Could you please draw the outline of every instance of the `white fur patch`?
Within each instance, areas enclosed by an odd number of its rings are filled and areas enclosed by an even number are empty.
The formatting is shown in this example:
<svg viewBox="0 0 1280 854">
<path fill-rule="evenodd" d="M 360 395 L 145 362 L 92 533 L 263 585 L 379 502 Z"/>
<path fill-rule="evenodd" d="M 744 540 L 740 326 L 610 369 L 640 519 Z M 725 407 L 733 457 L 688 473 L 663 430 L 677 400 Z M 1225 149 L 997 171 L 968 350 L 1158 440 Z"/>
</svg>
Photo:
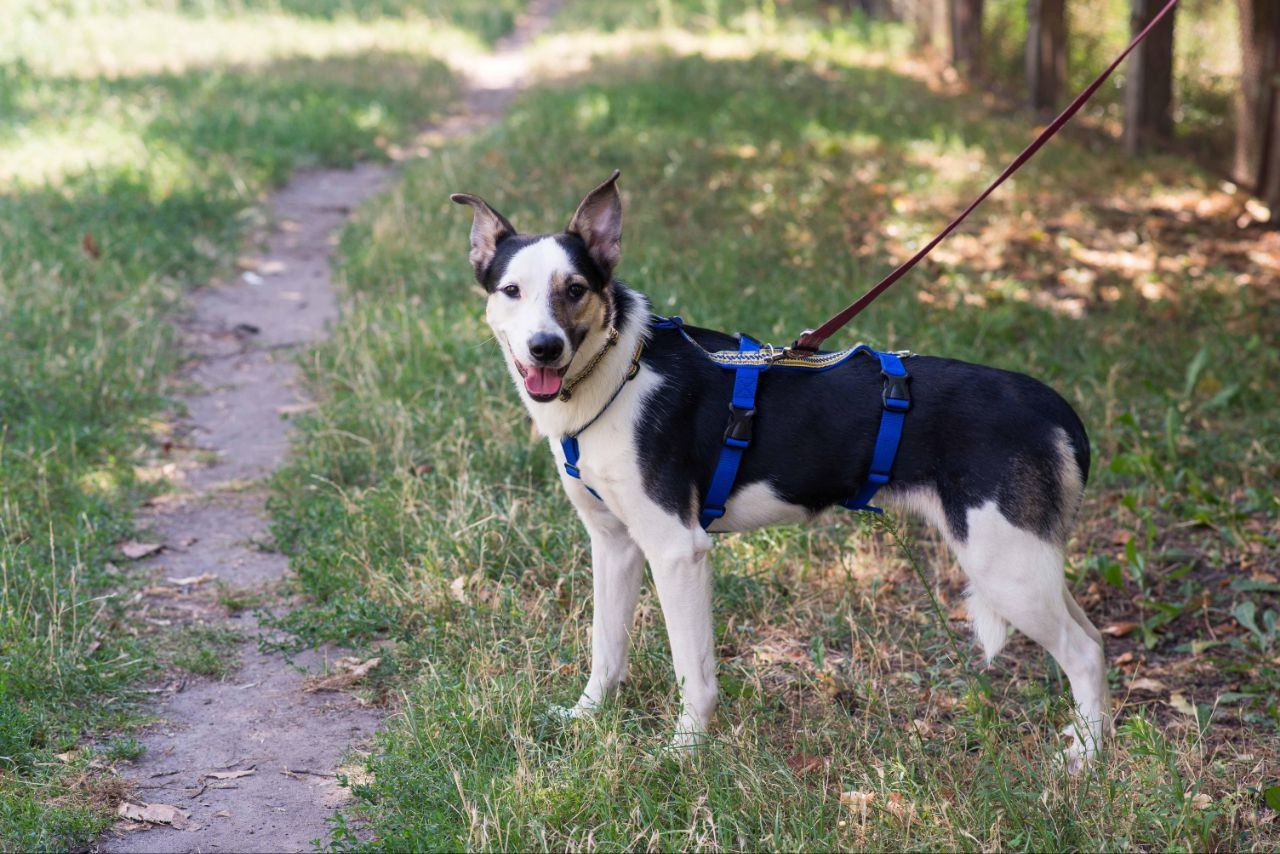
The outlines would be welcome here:
<svg viewBox="0 0 1280 854">
<path fill-rule="evenodd" d="M 546 237 L 521 249 L 512 256 L 502 279 L 488 299 L 486 318 L 489 324 L 510 349 L 508 361 L 518 386 L 524 386 L 519 373 L 510 362 L 511 355 L 528 366 L 534 362 L 528 350 L 528 342 L 536 333 L 547 333 L 563 338 L 563 331 L 558 324 L 551 307 L 552 283 L 556 276 L 575 272 L 569 256 L 554 238 Z M 509 297 L 501 290 L 508 285 L 517 285 L 521 290 L 518 298 Z"/>
</svg>

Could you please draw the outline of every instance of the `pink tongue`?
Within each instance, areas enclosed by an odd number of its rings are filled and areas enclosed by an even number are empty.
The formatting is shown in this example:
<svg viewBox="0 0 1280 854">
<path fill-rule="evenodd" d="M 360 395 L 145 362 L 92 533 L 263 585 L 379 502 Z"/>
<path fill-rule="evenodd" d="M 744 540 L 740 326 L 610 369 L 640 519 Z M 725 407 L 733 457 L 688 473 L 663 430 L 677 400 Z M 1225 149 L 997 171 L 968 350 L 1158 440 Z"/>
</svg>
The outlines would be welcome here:
<svg viewBox="0 0 1280 854">
<path fill-rule="evenodd" d="M 524 378 L 527 391 L 534 395 L 545 396 L 557 394 L 561 387 L 562 379 L 558 372 L 553 369 L 540 367 L 530 367 Z"/>
</svg>

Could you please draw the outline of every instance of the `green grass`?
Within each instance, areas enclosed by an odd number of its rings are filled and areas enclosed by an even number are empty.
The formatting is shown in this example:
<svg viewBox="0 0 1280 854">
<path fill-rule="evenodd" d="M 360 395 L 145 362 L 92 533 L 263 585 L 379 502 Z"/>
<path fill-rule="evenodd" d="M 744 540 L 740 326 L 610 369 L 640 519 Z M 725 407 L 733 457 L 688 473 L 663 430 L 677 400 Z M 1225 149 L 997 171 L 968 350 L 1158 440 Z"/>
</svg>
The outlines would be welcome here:
<svg viewBox="0 0 1280 854">
<path fill-rule="evenodd" d="M 1139 627 L 1109 644 L 1114 691 L 1126 701 L 1108 761 L 1082 780 L 1065 780 L 1052 764 L 1053 732 L 1069 720 L 1063 677 L 1024 639 L 986 673 L 964 640 L 958 657 L 912 566 L 917 561 L 947 607 L 959 598 L 960 580 L 940 542 L 926 533 L 839 514 L 810 529 L 787 527 L 717 538 L 716 608 L 723 700 L 711 747 L 693 760 L 664 753 L 677 705 L 660 611 L 650 592 L 641 599 L 630 682 L 597 721 L 564 725 L 549 710 L 574 701 L 587 675 L 590 581 L 585 536 L 559 486 L 544 440 L 533 438 L 488 333 L 466 259 L 467 216 L 446 201 L 450 191 L 479 192 L 527 231 L 559 228 L 585 191 L 618 166 L 626 202 L 623 278 L 687 320 L 785 342 L 845 301 L 938 228 L 1028 137 L 1026 117 L 992 114 L 977 97 L 941 93 L 884 53 L 899 31 L 822 26 L 798 33 L 793 21 L 777 32 L 706 28 L 675 46 L 599 63 L 584 78 L 524 96 L 500 125 L 409 170 L 402 187 L 363 214 L 342 240 L 350 310 L 332 338 L 306 361 L 322 408 L 306 417 L 293 462 L 276 480 L 277 535 L 314 604 L 285 621 L 302 639 L 377 644 L 403 692 L 356 793 L 376 838 L 362 843 L 339 821 L 334 844 L 369 849 L 764 848 L 1269 849 L 1280 840 L 1262 793 L 1274 785 L 1279 730 L 1277 639 L 1261 614 L 1280 612 L 1277 476 L 1277 264 L 1274 244 L 1233 225 L 1241 201 L 1179 158 L 1127 162 L 1095 139 L 1056 141 L 953 240 L 840 338 L 985 362 L 1030 373 L 1057 387 L 1083 414 L 1097 461 L 1071 557 L 1072 584 L 1099 625 L 1132 620 Z M 1128 691 L 1134 675 L 1161 680 L 1158 694 Z M 875 793 L 865 812 L 841 793 Z"/>
<path fill-rule="evenodd" d="M 317 22 L 291 16 L 285 4 L 257 14 L 237 4 L 39 4 L 0 2 L 6 23 L 0 32 L 0 488 L 0 851 L 86 845 L 109 819 L 111 804 L 98 769 L 73 770 L 51 758 L 97 733 L 124 728 L 138 719 L 137 681 L 169 663 L 217 676 L 228 664 L 204 649 L 156 651 L 174 644 L 163 637 L 140 637 L 122 601 L 130 583 L 112 570 L 116 543 L 132 533 L 131 510 L 155 486 L 137 475 L 156 458 L 155 420 L 170 404 L 168 378 L 182 357 L 168 321 L 189 288 L 225 270 L 249 229 L 263 223 L 257 205 L 296 168 L 374 158 L 448 105 L 458 92 L 451 72 L 433 53 L 424 19 Z M 256 67 L 236 50 L 255 49 Z"/>
</svg>

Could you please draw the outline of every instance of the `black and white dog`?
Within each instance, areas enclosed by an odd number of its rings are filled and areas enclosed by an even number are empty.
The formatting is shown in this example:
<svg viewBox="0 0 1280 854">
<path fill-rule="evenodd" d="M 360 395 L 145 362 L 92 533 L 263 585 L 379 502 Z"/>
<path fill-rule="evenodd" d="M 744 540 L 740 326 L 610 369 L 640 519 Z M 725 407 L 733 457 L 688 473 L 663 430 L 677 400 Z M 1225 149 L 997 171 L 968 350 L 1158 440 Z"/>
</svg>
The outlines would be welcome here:
<svg viewBox="0 0 1280 854">
<path fill-rule="evenodd" d="M 594 597 L 591 674 L 573 715 L 586 715 L 613 692 L 626 675 L 631 624 L 646 561 L 650 564 L 666 622 L 683 703 L 674 743 L 695 744 L 707 730 L 717 699 L 708 535 L 698 520 L 725 434 L 734 374 L 709 359 L 706 351 L 737 350 L 739 341 L 731 335 L 686 327 L 655 328 L 646 298 L 612 278 L 620 258 L 622 209 L 615 174 L 584 198 L 563 233 L 524 234 L 478 196 L 455 194 L 453 201 L 473 207 L 469 260 L 488 295 L 486 314 L 526 408 L 560 463 L 564 488 L 591 535 Z M 1089 443 L 1079 417 L 1057 393 L 1023 374 L 921 355 L 910 359 L 912 399 L 889 484 L 878 494 L 883 504 L 922 516 L 946 537 L 969 581 L 968 613 L 989 661 L 1001 650 L 1010 623 L 1049 650 L 1068 677 L 1077 707 L 1065 759 L 1074 772 L 1093 756 L 1111 721 L 1102 638 L 1064 584 L 1064 545 L 1080 505 L 1090 461 Z M 882 411 L 882 377 L 875 359 L 851 358 L 826 371 L 768 371 L 760 376 L 753 434 L 722 516 L 709 526 L 711 532 L 740 531 L 777 523 L 805 520 L 855 494 L 866 479 Z M 581 458 L 567 460 L 561 439 L 574 435 Z"/>
</svg>

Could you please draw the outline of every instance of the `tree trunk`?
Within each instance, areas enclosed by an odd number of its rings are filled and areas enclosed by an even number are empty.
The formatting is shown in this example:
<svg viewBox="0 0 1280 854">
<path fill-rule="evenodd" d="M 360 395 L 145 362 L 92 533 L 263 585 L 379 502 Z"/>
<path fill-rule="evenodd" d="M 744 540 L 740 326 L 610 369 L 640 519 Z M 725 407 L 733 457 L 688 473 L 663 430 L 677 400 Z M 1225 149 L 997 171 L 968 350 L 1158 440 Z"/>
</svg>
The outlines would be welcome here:
<svg viewBox="0 0 1280 854">
<path fill-rule="evenodd" d="M 1049 110 L 1057 105 L 1066 77 L 1067 53 L 1067 25 L 1065 0 L 1028 0 L 1028 30 L 1026 46 L 1026 66 L 1031 108 L 1038 110 Z"/>
<path fill-rule="evenodd" d="M 1252 189 L 1271 208 L 1271 224 L 1280 224 L 1280 4 L 1273 0 L 1238 0 L 1242 45 L 1242 84 L 1237 103 L 1237 135 L 1233 175 L 1237 182 Z"/>
<path fill-rule="evenodd" d="M 982 70 L 982 29 L 984 0 L 950 0 L 950 12 L 952 59 L 953 63 L 963 76 L 973 80 Z"/>
<path fill-rule="evenodd" d="M 917 47 L 944 50 L 948 42 L 948 21 L 947 4 L 950 0 L 894 0 L 892 7 L 898 19 L 910 24 Z"/>
<path fill-rule="evenodd" d="M 1129 65 L 1125 85 L 1125 121 L 1124 146 L 1127 153 L 1136 155 L 1156 141 L 1167 141 L 1172 137 L 1173 125 L 1171 112 L 1173 92 L 1174 20 L 1177 11 L 1176 6 L 1134 51 L 1128 61 Z M 1165 5 L 1165 0 L 1131 0 L 1131 35 L 1139 33 Z M 1276 0 L 1257 0 L 1264 3 L 1274 3 Z"/>
</svg>

